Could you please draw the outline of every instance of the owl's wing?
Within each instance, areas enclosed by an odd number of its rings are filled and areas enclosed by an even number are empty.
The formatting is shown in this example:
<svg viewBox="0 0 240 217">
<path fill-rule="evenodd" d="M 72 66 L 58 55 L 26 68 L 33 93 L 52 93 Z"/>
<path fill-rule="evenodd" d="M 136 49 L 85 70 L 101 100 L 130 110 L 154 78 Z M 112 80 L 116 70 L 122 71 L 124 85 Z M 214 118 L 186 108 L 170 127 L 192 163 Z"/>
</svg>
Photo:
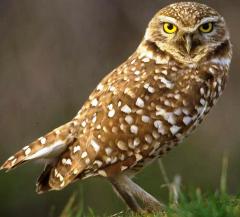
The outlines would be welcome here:
<svg viewBox="0 0 240 217">
<path fill-rule="evenodd" d="M 61 156 L 57 165 L 52 169 L 49 182 L 52 188 L 56 189 L 60 189 L 64 187 L 69 183 L 78 178 L 84 178 L 97 175 L 106 176 L 112 176 L 133 167 L 141 161 L 148 157 L 152 158 L 161 145 L 161 141 L 160 137 L 165 134 L 164 127 L 155 114 L 151 111 L 154 100 L 158 98 L 160 93 L 156 91 L 160 87 L 157 87 L 158 83 L 154 80 L 153 76 L 148 74 L 144 65 L 136 61 L 133 57 L 124 64 L 105 77 L 90 96 L 88 100 L 78 114 L 73 120 L 80 126 L 76 142 L 70 145 L 65 153 Z M 162 88 L 163 92 L 167 90 Z"/>
</svg>

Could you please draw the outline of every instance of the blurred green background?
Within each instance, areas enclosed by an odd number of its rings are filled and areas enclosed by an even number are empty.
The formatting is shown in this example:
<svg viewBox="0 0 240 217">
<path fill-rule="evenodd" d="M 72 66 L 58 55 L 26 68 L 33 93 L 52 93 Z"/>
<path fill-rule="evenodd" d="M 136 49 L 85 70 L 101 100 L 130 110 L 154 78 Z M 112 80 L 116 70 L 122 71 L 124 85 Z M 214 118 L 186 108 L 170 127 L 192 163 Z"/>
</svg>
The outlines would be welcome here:
<svg viewBox="0 0 240 217">
<path fill-rule="evenodd" d="M 147 24 L 150 19 L 159 9 L 174 1 L 146 0 L 45 0 L 0 0 L 0 133 L 0 162 L 2 162 L 14 152 L 41 135 L 71 119 L 77 112 L 92 90 L 101 79 L 105 75 L 127 58 L 135 49 L 143 36 Z M 229 187 L 232 194 L 240 191 L 240 169 L 239 165 L 240 147 L 240 132 L 239 128 L 240 118 L 240 71 L 239 51 L 240 45 L 239 35 L 240 31 L 240 1 L 213 0 L 215 1 L 200 1 L 210 5 L 215 8 L 225 16 L 230 29 L 234 46 L 234 55 L 230 80 L 224 95 L 208 117 L 198 130 L 179 147 L 170 152 L 163 160 L 169 176 L 173 177 L 176 173 L 181 175 L 185 186 L 192 186 L 212 190 L 217 188 L 219 181 L 223 152 L 228 152 L 230 162 L 229 177 Z M 44 166 L 40 164 L 28 164 L 8 174 L 0 173 L 0 217 L 48 217 L 52 211 L 53 216 L 57 216 L 73 192 L 82 189 L 85 207 L 90 207 L 98 213 L 113 213 L 124 208 L 111 189 L 111 186 L 102 179 L 94 178 L 74 184 L 60 192 L 52 192 L 40 196 L 35 193 L 35 180 Z M 160 199 L 166 200 L 167 191 L 161 188 L 163 180 L 156 162 L 139 174 L 135 180 L 147 190 Z"/>
</svg>

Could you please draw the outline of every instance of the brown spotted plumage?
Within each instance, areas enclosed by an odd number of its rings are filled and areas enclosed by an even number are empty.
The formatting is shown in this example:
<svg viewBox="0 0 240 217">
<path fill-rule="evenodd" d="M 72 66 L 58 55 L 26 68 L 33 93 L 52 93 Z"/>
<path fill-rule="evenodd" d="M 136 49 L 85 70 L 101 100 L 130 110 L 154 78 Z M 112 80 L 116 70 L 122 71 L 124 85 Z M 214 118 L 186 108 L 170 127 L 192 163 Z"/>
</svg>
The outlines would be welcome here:
<svg viewBox="0 0 240 217">
<path fill-rule="evenodd" d="M 74 119 L 27 146 L 6 161 L 1 168 L 9 170 L 27 161 L 35 159 L 47 159 L 47 165 L 37 184 L 37 189 L 39 193 L 51 190 L 59 190 L 76 180 L 99 175 L 108 178 L 128 206 L 135 211 L 142 210 L 136 199 L 141 200 L 145 203 L 144 209 L 151 207 L 152 211 L 161 207 L 160 203 L 128 178 L 132 176 L 142 167 L 153 160 L 164 154 L 182 141 L 203 119 L 222 93 L 225 85 L 231 60 L 231 45 L 227 28 L 223 17 L 213 9 L 205 5 L 191 2 L 173 4 L 159 11 L 150 22 L 143 40 L 137 49 L 129 59 L 106 76 L 95 89 Z"/>
</svg>

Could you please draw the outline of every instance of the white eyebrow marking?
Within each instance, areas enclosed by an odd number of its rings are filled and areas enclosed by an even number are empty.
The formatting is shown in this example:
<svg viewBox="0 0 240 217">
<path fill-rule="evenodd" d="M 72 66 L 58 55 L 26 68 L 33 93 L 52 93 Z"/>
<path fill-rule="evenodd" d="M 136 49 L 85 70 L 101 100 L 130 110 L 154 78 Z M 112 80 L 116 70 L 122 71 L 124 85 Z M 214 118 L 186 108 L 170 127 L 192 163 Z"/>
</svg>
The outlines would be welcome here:
<svg viewBox="0 0 240 217">
<path fill-rule="evenodd" d="M 169 22 L 173 24 L 177 25 L 178 21 L 177 23 L 177 20 L 171 17 L 161 15 L 160 17 L 159 15 L 159 20 L 162 22 Z"/>
<path fill-rule="evenodd" d="M 213 22 L 217 22 L 221 19 L 218 17 L 208 17 L 204 18 L 195 26 L 191 28 L 192 27 L 182 27 L 183 30 L 189 32 L 193 32 L 197 30 L 200 26 L 206 23 Z"/>
<path fill-rule="evenodd" d="M 205 17 L 207 18 L 203 18 L 198 25 L 198 27 L 203 24 L 205 23 L 212 22 L 217 22 L 221 19 L 218 17 Z"/>
</svg>

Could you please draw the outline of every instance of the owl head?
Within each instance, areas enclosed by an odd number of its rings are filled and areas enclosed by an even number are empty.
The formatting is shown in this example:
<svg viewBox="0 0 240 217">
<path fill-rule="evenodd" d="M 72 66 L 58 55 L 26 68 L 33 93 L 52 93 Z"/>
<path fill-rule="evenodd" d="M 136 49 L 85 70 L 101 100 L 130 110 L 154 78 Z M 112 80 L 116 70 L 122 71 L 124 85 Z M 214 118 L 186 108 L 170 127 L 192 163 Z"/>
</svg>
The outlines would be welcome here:
<svg viewBox="0 0 240 217">
<path fill-rule="evenodd" d="M 193 2 L 182 2 L 169 5 L 158 12 L 150 22 L 145 35 L 145 40 L 149 41 L 155 45 L 159 49 L 168 53 L 181 62 L 186 63 L 198 63 L 203 58 L 223 44 L 225 41 L 229 40 L 229 35 L 224 18 L 215 10 L 205 5 Z"/>
</svg>

